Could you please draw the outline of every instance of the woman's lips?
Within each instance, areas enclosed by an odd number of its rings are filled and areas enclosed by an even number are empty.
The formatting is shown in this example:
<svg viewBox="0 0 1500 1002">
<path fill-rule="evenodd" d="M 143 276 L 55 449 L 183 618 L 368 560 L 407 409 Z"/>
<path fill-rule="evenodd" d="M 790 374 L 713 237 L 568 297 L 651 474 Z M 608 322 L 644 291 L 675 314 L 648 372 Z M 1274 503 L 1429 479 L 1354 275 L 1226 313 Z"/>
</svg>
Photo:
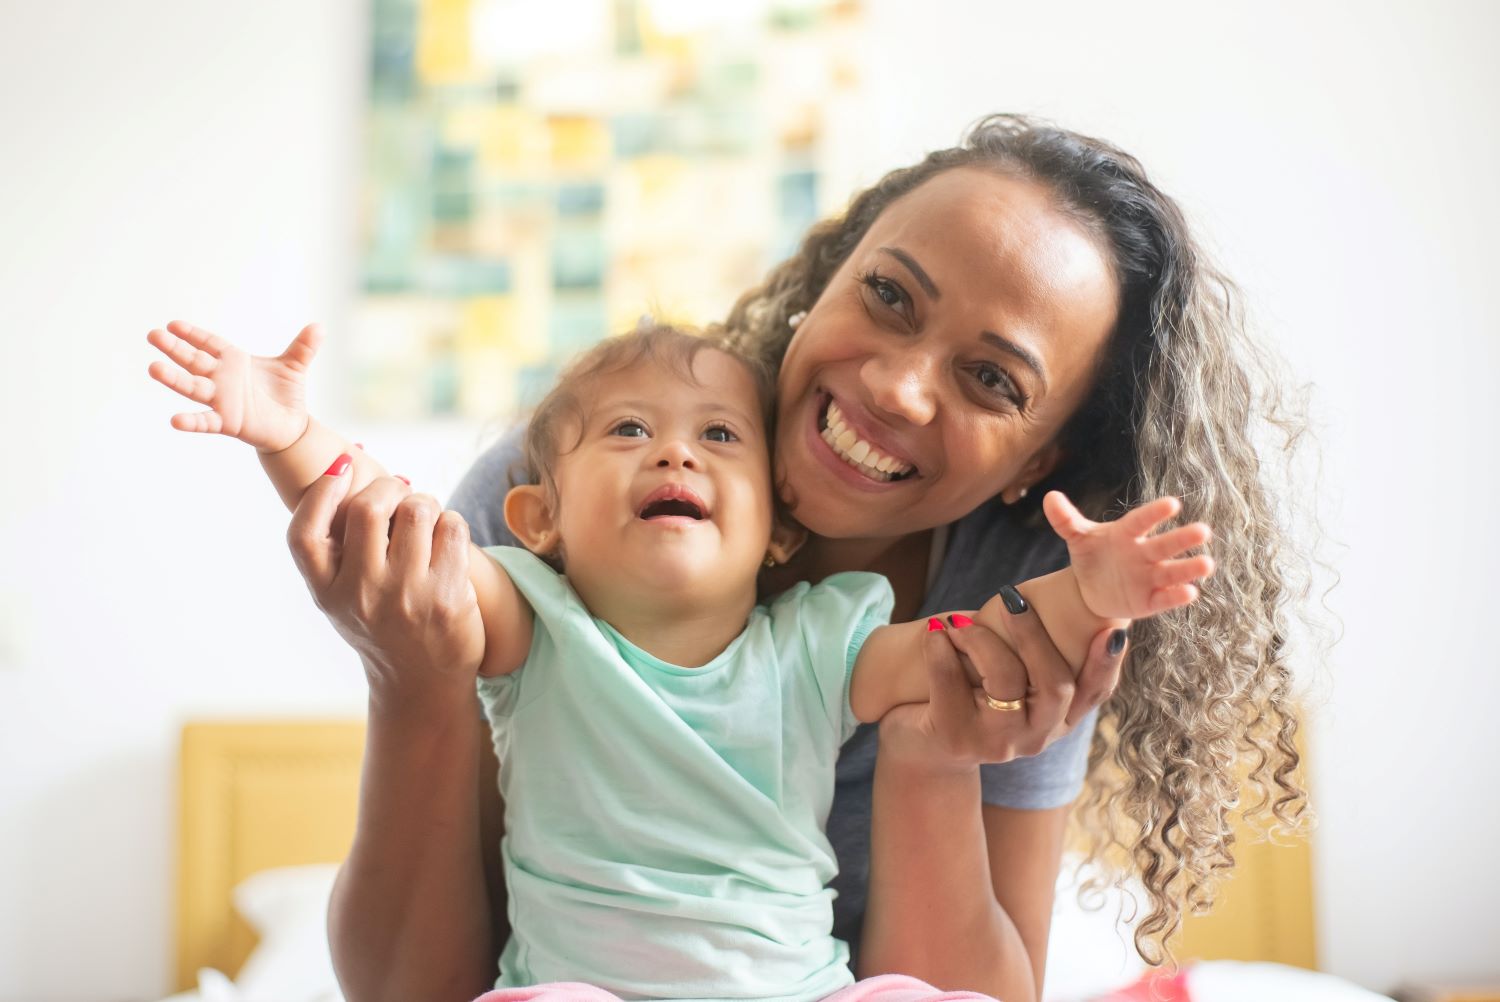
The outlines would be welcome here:
<svg viewBox="0 0 1500 1002">
<path fill-rule="evenodd" d="M 818 405 L 813 410 L 811 418 L 806 424 L 805 440 L 808 450 L 835 475 L 844 482 L 859 489 L 870 492 L 883 492 L 895 489 L 915 479 L 916 474 L 897 480 L 883 481 L 874 479 L 854 467 L 832 448 L 823 437 L 821 428 L 828 403 L 833 397 L 827 393 L 820 395 Z"/>
</svg>

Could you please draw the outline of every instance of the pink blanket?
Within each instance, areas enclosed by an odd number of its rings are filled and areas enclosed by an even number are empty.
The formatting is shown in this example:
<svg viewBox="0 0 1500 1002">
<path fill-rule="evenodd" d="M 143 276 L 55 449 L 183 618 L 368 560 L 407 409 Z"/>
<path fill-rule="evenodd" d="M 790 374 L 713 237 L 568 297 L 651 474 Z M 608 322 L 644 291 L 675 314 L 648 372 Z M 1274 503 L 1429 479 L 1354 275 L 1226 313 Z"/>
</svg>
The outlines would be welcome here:
<svg viewBox="0 0 1500 1002">
<path fill-rule="evenodd" d="M 962 1002 L 966 1000 L 995 1001 L 989 996 L 967 991 L 948 992 L 940 991 L 915 978 L 899 975 L 884 975 L 861 981 L 826 997 L 822 1002 Z M 562 982 L 519 988 L 497 989 L 481 996 L 474 1002 L 623 1002 L 615 994 L 584 984 Z"/>
</svg>

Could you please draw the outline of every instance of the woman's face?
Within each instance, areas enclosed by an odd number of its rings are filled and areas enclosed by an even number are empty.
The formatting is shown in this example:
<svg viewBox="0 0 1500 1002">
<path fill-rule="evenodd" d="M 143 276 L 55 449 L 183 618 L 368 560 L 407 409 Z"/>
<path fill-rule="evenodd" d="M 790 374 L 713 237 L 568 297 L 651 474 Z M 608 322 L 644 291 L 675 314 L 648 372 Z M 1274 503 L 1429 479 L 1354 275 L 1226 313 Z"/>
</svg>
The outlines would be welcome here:
<svg viewBox="0 0 1500 1002">
<path fill-rule="evenodd" d="M 1094 368 L 1116 319 L 1118 290 L 1110 265 L 1085 230 L 1055 207 L 1050 193 L 1036 183 L 966 167 L 942 172 L 884 209 L 796 330 L 780 369 L 776 458 L 795 516 L 815 534 L 840 538 L 890 537 L 951 522 L 1003 490 L 1008 496 L 1044 477 L 1060 458 L 1054 439 L 1089 391 Z"/>
</svg>

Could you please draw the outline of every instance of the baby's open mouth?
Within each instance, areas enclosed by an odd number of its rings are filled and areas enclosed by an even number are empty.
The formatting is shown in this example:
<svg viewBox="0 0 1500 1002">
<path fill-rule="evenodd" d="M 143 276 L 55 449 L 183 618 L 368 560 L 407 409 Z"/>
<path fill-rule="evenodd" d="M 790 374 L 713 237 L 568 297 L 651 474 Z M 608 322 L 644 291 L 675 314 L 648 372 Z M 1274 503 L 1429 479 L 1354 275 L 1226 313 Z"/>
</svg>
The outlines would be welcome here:
<svg viewBox="0 0 1500 1002">
<path fill-rule="evenodd" d="M 709 508 L 696 493 L 682 484 L 665 484 L 651 492 L 643 502 L 638 514 L 639 518 L 646 520 L 662 518 L 684 517 L 700 521 L 708 517 Z"/>
<path fill-rule="evenodd" d="M 913 465 L 886 455 L 870 443 L 861 438 L 846 424 L 843 414 L 830 396 L 819 420 L 820 435 L 836 455 L 870 479 L 882 482 L 890 482 L 908 479 L 918 471 Z"/>
</svg>

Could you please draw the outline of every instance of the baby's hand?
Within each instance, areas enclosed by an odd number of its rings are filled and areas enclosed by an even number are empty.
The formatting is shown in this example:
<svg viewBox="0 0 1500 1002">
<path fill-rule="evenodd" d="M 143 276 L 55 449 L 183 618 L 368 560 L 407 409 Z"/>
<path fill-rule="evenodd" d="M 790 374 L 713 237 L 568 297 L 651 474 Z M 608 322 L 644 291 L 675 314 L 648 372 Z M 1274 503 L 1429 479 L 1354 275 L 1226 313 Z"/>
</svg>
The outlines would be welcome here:
<svg viewBox="0 0 1500 1002">
<path fill-rule="evenodd" d="M 1060 491 L 1051 491 L 1042 502 L 1047 519 L 1068 545 L 1072 567 L 1085 603 L 1100 618 L 1143 618 L 1196 601 L 1199 592 L 1193 582 L 1211 575 L 1215 568 L 1211 557 L 1204 555 L 1172 559 L 1209 541 L 1212 530 L 1200 521 L 1153 536 L 1147 535 L 1162 522 L 1176 515 L 1182 507 L 1178 498 L 1168 496 L 1146 503 L 1112 522 L 1098 523 L 1085 518 Z"/>
<path fill-rule="evenodd" d="M 150 376 L 186 398 L 209 407 L 208 411 L 180 413 L 172 417 L 172 426 L 182 431 L 224 434 L 266 452 L 281 451 L 297 441 L 309 425 L 305 399 L 305 376 L 323 335 L 316 325 L 305 326 L 282 354 L 274 358 L 253 356 L 214 334 L 180 321 L 174 321 L 164 330 L 151 330 L 147 341 L 164 353 L 176 366 L 158 360 L 149 366 Z"/>
</svg>

